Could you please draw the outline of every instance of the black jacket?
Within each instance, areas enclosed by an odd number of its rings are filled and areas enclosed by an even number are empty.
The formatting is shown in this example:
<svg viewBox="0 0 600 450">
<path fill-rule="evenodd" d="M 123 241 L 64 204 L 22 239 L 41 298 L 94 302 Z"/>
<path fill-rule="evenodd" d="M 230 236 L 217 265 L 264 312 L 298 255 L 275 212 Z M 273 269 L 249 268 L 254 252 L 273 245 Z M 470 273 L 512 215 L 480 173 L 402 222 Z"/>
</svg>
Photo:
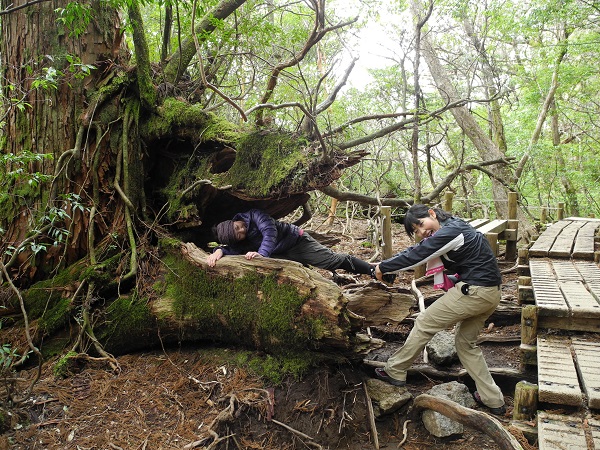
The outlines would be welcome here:
<svg viewBox="0 0 600 450">
<path fill-rule="evenodd" d="M 486 237 L 461 219 L 453 217 L 442 222 L 440 229 L 431 236 L 423 240 L 417 245 L 410 247 L 379 264 L 380 270 L 384 273 L 397 272 L 414 268 L 436 257 L 441 257 L 445 268 L 451 274 L 457 273 L 460 277 L 460 281 L 479 286 L 496 286 L 501 284 L 501 276 L 496 257 L 493 252 Z"/>
</svg>

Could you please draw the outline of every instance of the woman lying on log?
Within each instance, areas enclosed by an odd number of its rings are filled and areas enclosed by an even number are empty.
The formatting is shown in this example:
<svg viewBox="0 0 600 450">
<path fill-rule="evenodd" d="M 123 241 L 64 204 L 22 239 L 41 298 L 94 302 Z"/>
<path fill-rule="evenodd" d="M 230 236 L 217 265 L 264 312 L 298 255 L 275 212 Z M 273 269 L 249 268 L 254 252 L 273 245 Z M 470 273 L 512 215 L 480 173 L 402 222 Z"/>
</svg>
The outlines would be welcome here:
<svg viewBox="0 0 600 450">
<path fill-rule="evenodd" d="M 251 259 L 259 257 L 270 257 L 295 261 L 305 265 L 309 265 L 328 270 L 342 269 L 351 273 L 368 275 L 374 277 L 374 270 L 375 266 L 353 256 L 342 253 L 336 253 L 318 242 L 301 228 L 295 225 L 285 222 L 277 221 L 263 211 L 256 209 L 252 209 L 246 212 L 236 214 L 232 220 L 227 220 L 220 223 L 214 229 L 219 245 L 207 259 L 208 266 L 214 267 L 218 260 L 227 255 L 245 255 L 246 259 Z"/>
</svg>

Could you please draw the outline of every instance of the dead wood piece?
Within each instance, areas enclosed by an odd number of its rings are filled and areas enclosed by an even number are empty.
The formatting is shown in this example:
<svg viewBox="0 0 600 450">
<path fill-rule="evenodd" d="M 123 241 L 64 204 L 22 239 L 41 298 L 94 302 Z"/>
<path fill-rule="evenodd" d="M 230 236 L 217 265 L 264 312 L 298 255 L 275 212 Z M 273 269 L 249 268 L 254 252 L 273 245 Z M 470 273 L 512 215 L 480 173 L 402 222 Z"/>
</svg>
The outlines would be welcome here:
<svg viewBox="0 0 600 450">
<path fill-rule="evenodd" d="M 458 379 L 468 375 L 467 369 L 451 369 L 445 370 L 437 369 L 431 366 L 425 365 L 414 365 L 408 369 L 408 375 L 415 375 L 419 374 L 427 377 L 447 379 L 454 378 Z M 493 367 L 489 367 L 489 370 L 492 375 L 499 375 L 521 380 L 534 381 L 538 374 L 531 374 L 513 368 Z M 385 361 L 378 361 L 363 359 L 363 364 L 372 367 L 385 367 Z"/>
<path fill-rule="evenodd" d="M 344 296 L 348 299 L 348 310 L 365 318 L 365 326 L 383 326 L 387 324 L 397 324 L 403 321 L 410 313 L 410 309 L 414 303 L 414 297 L 409 293 L 392 289 L 378 282 L 371 282 L 365 285 L 353 286 L 343 291 Z"/>
<path fill-rule="evenodd" d="M 376 450 L 379 450 L 379 444 L 378 435 L 373 408 L 372 402 L 368 392 L 367 384 L 363 382 L 363 388 L 366 400 L 367 409 L 370 426 L 373 439 L 374 446 Z"/>
<path fill-rule="evenodd" d="M 488 414 L 465 407 L 457 403 L 447 399 L 435 397 L 427 394 L 421 394 L 414 399 L 414 407 L 417 409 L 429 409 L 437 412 L 466 426 L 483 432 L 494 440 L 501 450 L 523 450 L 523 448 L 516 438 L 504 428 L 502 424 L 496 419 Z"/>
<path fill-rule="evenodd" d="M 403 437 L 401 441 L 399 442 L 397 447 L 400 448 L 406 441 L 408 437 L 407 431 L 407 427 L 410 422 L 411 424 L 411 420 L 406 420 L 403 425 Z"/>
<path fill-rule="evenodd" d="M 322 450 L 322 446 L 315 442 L 313 438 L 285 424 L 274 419 L 271 421 L 276 424 L 281 426 L 292 433 L 306 440 L 305 444 L 308 446 L 316 448 L 319 450 Z"/>
</svg>

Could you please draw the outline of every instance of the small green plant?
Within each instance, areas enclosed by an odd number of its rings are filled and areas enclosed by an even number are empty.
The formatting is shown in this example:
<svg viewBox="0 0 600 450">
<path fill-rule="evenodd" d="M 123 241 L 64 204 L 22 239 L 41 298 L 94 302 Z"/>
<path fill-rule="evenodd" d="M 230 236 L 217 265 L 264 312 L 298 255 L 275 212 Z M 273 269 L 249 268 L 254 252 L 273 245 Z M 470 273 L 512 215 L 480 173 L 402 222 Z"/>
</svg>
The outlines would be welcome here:
<svg viewBox="0 0 600 450">
<path fill-rule="evenodd" d="M 3 343 L 0 347 L 0 375 L 3 377 L 10 371 L 15 361 L 19 359 L 20 356 L 16 350 L 8 343 Z M 2 329 L 2 320 L 0 320 L 0 329 Z"/>
<path fill-rule="evenodd" d="M 65 8 L 56 8 L 54 12 L 58 15 L 57 22 L 61 24 L 66 28 L 71 30 L 68 35 L 71 37 L 78 37 L 84 33 L 91 20 L 92 14 L 91 6 L 77 2 L 68 2 Z"/>
<path fill-rule="evenodd" d="M 13 364 L 14 364 L 15 360 L 19 359 L 20 355 L 18 354 L 17 350 L 13 348 L 10 344 L 4 343 L 0 348 L 0 373 L 4 374 L 11 369 Z"/>
</svg>

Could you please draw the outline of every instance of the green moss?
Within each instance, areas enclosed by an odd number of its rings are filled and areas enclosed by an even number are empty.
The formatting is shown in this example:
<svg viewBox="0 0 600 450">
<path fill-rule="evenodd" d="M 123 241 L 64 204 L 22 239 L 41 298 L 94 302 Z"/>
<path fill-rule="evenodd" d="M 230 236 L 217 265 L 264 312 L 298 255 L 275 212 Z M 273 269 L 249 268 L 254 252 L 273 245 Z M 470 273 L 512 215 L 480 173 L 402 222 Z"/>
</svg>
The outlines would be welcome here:
<svg viewBox="0 0 600 450">
<path fill-rule="evenodd" d="M 72 266 L 60 272 L 60 273 L 53 278 L 35 283 L 28 289 L 22 292 L 24 303 L 30 319 L 36 319 L 55 308 L 62 300 L 62 296 L 65 287 L 72 286 L 79 278 L 81 267 Z"/>
<path fill-rule="evenodd" d="M 40 349 L 43 356 L 44 360 L 54 357 L 61 354 L 70 342 L 70 339 L 67 335 L 62 337 L 53 337 L 49 339 L 44 340 L 43 344 Z"/>
<path fill-rule="evenodd" d="M 44 335 L 50 335 L 67 325 L 70 319 L 71 307 L 71 299 L 67 297 L 61 298 L 50 308 L 44 312 L 39 321 L 40 328 Z"/>
<path fill-rule="evenodd" d="M 285 351 L 303 351 L 323 334 L 323 323 L 318 319 L 307 319 L 300 314 L 301 307 L 307 299 L 298 293 L 295 286 L 279 282 L 276 276 L 251 273 L 237 279 L 225 279 L 221 277 L 212 277 L 205 271 L 171 257 L 167 263 L 171 269 L 167 274 L 168 296 L 174 300 L 173 311 L 178 318 L 197 320 L 203 328 L 199 336 L 211 336 L 222 342 L 246 344 L 275 353 Z"/>
<path fill-rule="evenodd" d="M 53 374 L 57 377 L 64 378 L 68 376 L 70 372 L 70 367 L 77 356 L 77 352 L 69 352 L 58 360 L 54 366 L 53 370 Z"/>
<path fill-rule="evenodd" d="M 158 243 L 159 247 L 159 248 L 167 250 L 168 249 L 178 249 L 181 245 L 182 244 L 181 240 L 169 237 L 162 237 L 164 238 L 160 238 Z"/>
<path fill-rule="evenodd" d="M 219 184 L 229 184 L 236 188 L 243 189 L 249 195 L 259 198 L 281 190 L 285 187 L 287 192 L 294 192 L 304 180 L 302 172 L 307 165 L 305 149 L 308 144 L 306 140 L 295 134 L 271 132 L 267 133 L 255 132 L 256 133 L 245 134 L 235 144 L 236 152 L 236 159 L 229 171 L 221 175 L 222 179 Z M 295 179 L 290 175 L 296 175 L 299 185 L 294 187 Z"/>
<path fill-rule="evenodd" d="M 103 344 L 108 351 L 113 351 L 113 349 L 118 349 L 118 353 L 125 353 L 131 348 L 137 348 L 138 344 L 130 341 L 130 336 L 136 336 L 142 339 L 147 338 L 149 346 L 153 341 L 156 329 L 155 321 L 147 305 L 146 299 L 137 298 L 137 296 L 131 297 L 121 296 L 108 306 L 106 310 L 105 326 L 96 331 L 96 336 Z"/>
<path fill-rule="evenodd" d="M 165 101 L 159 109 L 159 113 L 140 124 L 140 134 L 145 137 L 151 139 L 155 139 L 172 134 L 174 130 L 188 128 L 201 130 L 201 137 L 202 141 L 214 141 L 230 143 L 236 140 L 239 136 L 238 127 L 232 123 L 211 113 L 204 112 L 204 106 L 200 104 L 191 104 L 169 97 Z"/>
<path fill-rule="evenodd" d="M 203 360 L 214 361 L 214 363 L 219 365 L 228 364 L 246 369 L 254 375 L 259 377 L 269 384 L 280 385 L 289 377 L 299 382 L 312 368 L 319 367 L 328 359 L 314 352 L 304 351 L 277 355 L 261 352 L 224 348 L 212 348 L 201 350 Z"/>
</svg>

